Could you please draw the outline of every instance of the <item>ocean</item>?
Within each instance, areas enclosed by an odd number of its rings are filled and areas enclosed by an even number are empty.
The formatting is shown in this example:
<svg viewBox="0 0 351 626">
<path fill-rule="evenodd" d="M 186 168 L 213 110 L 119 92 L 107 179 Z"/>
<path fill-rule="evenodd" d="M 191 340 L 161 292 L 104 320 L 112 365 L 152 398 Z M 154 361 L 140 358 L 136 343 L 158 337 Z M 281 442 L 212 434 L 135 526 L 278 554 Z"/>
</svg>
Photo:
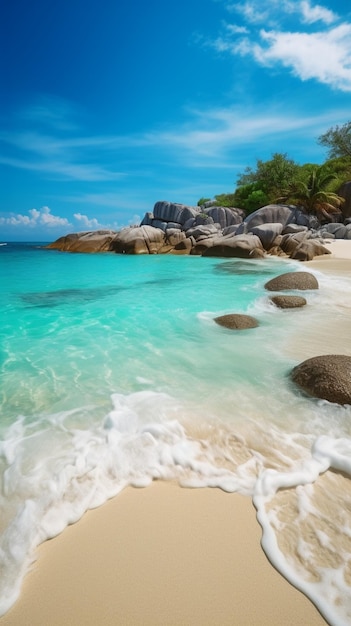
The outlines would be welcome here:
<svg viewBox="0 0 351 626">
<path fill-rule="evenodd" d="M 154 480 L 177 480 L 183 488 L 211 486 L 252 497 L 263 529 L 262 544 L 268 557 L 281 573 L 313 601 L 330 624 L 339 626 L 351 623 L 351 406 L 340 406 L 306 396 L 294 386 L 289 375 L 292 368 L 304 359 L 294 355 L 294 342 L 303 337 L 307 358 L 314 330 L 330 322 L 325 344 L 351 314 L 351 276 L 336 277 L 311 270 L 318 278 L 320 289 L 303 293 L 309 304 L 302 309 L 280 310 L 271 303 L 264 283 L 284 272 L 306 270 L 304 265 L 278 258 L 254 260 L 205 258 L 194 256 L 134 256 L 110 254 L 73 254 L 44 249 L 42 242 L 0 245 L 0 348 L 1 352 L 0 425 L 0 616 L 18 599 L 24 575 L 35 557 L 35 546 L 81 518 L 86 510 L 97 507 L 129 485 L 146 487 Z M 215 324 L 214 318 L 227 312 L 254 315 L 259 327 L 235 332 Z M 344 353 L 351 355 L 351 338 L 345 335 Z"/>
</svg>

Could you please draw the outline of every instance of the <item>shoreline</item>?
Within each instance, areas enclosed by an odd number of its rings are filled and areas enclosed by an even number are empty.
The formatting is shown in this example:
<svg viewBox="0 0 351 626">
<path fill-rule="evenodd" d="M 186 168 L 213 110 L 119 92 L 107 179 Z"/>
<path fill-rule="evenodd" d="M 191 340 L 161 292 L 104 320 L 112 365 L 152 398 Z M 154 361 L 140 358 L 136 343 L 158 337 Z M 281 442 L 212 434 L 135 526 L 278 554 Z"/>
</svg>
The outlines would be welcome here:
<svg viewBox="0 0 351 626">
<path fill-rule="evenodd" d="M 242 626 L 254 624 L 265 626 L 324 626 L 326 622 L 311 602 L 280 575 L 269 562 L 260 545 L 261 532 L 251 498 L 214 489 L 184 489 L 173 483 L 156 481 L 143 490 L 129 487 L 97 509 L 87 512 L 82 519 L 55 538 L 42 544 L 36 551 L 37 559 L 24 580 L 19 600 L 0 620 L 4 626 L 25 626 L 29 623 L 39 626 L 94 625 L 99 624 L 119 626 Z M 301 265 L 321 272 L 351 275 L 351 241 L 338 240 L 326 245 L 331 253 Z M 319 351 L 318 339 L 312 336 L 312 346 Z M 297 342 L 295 348 L 302 351 L 302 343 Z"/>
<path fill-rule="evenodd" d="M 156 482 L 144 489 L 126 488 L 123 492 L 97 509 L 86 513 L 80 521 L 69 527 L 59 536 L 41 545 L 37 551 L 37 561 L 25 578 L 20 599 L 1 620 L 4 626 L 24 626 L 29 623 L 39 626 L 63 626 L 67 624 L 90 626 L 101 624 L 108 626 L 224 626 L 257 624 L 269 626 L 322 626 L 327 623 L 308 599 L 288 583 L 270 564 L 260 547 L 261 529 L 257 521 L 251 498 L 214 489 L 184 489 L 174 483 Z"/>
<path fill-rule="evenodd" d="M 316 257 L 311 261 L 304 262 L 303 265 L 314 268 L 322 272 L 333 273 L 340 273 L 351 272 L 351 240 L 332 240 L 324 243 L 323 245 L 332 253 L 328 255 L 323 255 Z"/>
</svg>

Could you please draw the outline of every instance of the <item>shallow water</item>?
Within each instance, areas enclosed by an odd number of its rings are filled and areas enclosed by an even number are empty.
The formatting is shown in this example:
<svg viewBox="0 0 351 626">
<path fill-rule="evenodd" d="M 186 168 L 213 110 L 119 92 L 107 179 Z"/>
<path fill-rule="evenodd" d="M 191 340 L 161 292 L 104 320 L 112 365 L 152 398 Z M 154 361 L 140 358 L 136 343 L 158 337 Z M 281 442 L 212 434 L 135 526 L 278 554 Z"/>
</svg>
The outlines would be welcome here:
<svg viewBox="0 0 351 626">
<path fill-rule="evenodd" d="M 332 341 L 333 326 L 347 322 L 351 305 L 351 278 L 328 277 L 316 272 L 321 289 L 305 293 L 309 305 L 301 310 L 281 311 L 272 305 L 264 285 L 272 276 L 306 267 L 279 259 L 253 260 L 226 260 L 195 257 L 67 254 L 32 246 L 8 244 L 0 249 L 1 277 L 1 396 L 0 448 L 1 496 L 1 612 L 5 612 L 17 598 L 22 579 L 38 543 L 58 533 L 92 507 L 98 506 L 129 484 L 145 486 L 155 479 L 177 479 L 183 486 L 196 487 L 208 485 L 253 496 L 264 531 L 263 545 L 270 559 L 287 578 L 311 597 L 331 624 L 348 624 L 351 619 L 351 409 L 306 397 L 295 388 L 288 377 L 292 367 L 311 354 L 315 329 L 331 327 L 326 346 Z M 248 313 L 258 318 L 259 327 L 243 331 L 230 331 L 215 324 L 213 317 L 230 312 Z M 295 338 L 305 332 L 306 357 L 297 358 L 292 348 Z M 350 337 L 345 337 L 344 353 L 351 354 Z M 298 353 L 303 353 L 300 339 Z"/>
</svg>

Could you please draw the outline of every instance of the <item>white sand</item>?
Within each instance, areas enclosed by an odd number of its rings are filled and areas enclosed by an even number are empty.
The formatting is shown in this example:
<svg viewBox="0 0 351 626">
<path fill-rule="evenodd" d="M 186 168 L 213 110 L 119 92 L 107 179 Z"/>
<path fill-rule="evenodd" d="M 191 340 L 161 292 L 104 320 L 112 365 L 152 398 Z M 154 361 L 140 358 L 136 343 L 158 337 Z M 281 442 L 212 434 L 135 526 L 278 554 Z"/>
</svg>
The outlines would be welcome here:
<svg viewBox="0 0 351 626">
<path fill-rule="evenodd" d="M 100 508 L 87 513 L 80 522 L 66 529 L 60 536 L 42 545 L 38 551 L 38 561 L 26 578 L 21 597 L 15 606 L 0 620 L 3 626 L 164 626 L 243 626 L 247 625 L 286 626 L 321 626 L 326 623 L 311 603 L 283 579 L 269 563 L 260 547 L 261 530 L 255 518 L 255 511 L 250 499 L 236 494 L 228 494 L 216 489 L 182 489 L 171 483 L 156 483 L 143 490 L 128 489 Z"/>
</svg>

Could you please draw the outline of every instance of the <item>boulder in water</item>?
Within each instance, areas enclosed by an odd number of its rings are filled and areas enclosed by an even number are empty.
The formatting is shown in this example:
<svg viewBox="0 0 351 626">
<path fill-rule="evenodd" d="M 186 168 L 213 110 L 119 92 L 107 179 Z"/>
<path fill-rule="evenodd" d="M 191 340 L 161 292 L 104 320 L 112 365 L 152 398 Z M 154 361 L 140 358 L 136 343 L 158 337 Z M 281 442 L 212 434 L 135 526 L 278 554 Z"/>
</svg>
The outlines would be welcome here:
<svg viewBox="0 0 351 626">
<path fill-rule="evenodd" d="M 258 326 L 258 321 L 251 316 L 242 314 L 227 314 L 214 318 L 214 321 L 218 324 L 229 329 L 238 330 L 246 329 L 250 328 L 254 328 Z"/>
<path fill-rule="evenodd" d="M 314 275 L 308 272 L 290 272 L 278 276 L 272 279 L 265 284 L 265 288 L 270 291 L 300 290 L 310 290 L 319 288 L 318 282 Z"/>
<path fill-rule="evenodd" d="M 324 355 L 308 359 L 294 368 L 291 373 L 292 380 L 307 393 L 312 396 L 332 402 L 340 404 L 351 404 L 351 356 L 339 355 Z"/>
<path fill-rule="evenodd" d="M 308 303 L 305 298 L 299 296 L 285 295 L 278 295 L 274 296 L 271 296 L 270 299 L 278 308 L 286 309 L 291 308 L 299 308 L 304 306 Z"/>
</svg>

